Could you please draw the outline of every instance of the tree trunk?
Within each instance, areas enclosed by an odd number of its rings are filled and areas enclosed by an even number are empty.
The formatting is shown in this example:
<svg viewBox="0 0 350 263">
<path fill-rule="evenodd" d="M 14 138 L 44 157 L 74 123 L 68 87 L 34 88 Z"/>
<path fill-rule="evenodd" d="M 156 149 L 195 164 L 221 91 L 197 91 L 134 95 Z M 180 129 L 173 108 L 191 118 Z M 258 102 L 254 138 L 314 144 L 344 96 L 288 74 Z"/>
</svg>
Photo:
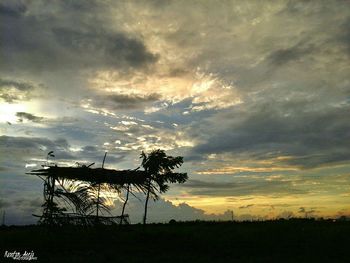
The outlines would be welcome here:
<svg viewBox="0 0 350 263">
<path fill-rule="evenodd" d="M 123 205 L 121 216 L 121 224 L 123 223 L 124 215 L 125 210 L 127 202 L 128 202 L 130 188 L 130 184 L 128 184 L 126 197 L 125 201 Z"/>
<path fill-rule="evenodd" d="M 55 179 L 53 176 L 48 178 L 49 184 L 49 194 L 48 205 L 49 209 L 48 213 L 48 221 L 50 225 L 53 225 L 54 223 L 53 216 L 54 204 L 53 197 L 54 199 L 55 189 Z"/>
<path fill-rule="evenodd" d="M 96 204 L 96 221 L 98 221 L 99 215 L 99 207 L 100 193 L 100 183 L 98 186 L 98 192 Z"/>
<path fill-rule="evenodd" d="M 98 189 L 98 193 L 96 205 L 96 223 L 99 223 L 99 210 L 100 194 L 100 184 L 99 182 Z M 102 170 L 104 167 L 105 160 L 106 158 L 107 152 L 105 152 L 105 153 L 102 164 Z"/>
<path fill-rule="evenodd" d="M 144 226 L 146 224 L 147 212 L 148 207 L 148 203 L 150 192 L 151 183 L 151 179 L 149 179 L 149 182 L 147 192 L 145 204 L 145 209 L 144 213 L 143 222 Z"/>
</svg>

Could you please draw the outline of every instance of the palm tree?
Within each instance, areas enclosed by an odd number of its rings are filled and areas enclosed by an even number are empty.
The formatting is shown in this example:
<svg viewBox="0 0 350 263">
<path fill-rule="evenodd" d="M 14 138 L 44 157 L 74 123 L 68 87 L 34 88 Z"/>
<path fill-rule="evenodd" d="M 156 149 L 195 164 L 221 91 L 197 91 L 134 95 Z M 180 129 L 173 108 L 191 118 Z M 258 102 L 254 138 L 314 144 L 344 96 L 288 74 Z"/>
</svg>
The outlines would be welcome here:
<svg viewBox="0 0 350 263">
<path fill-rule="evenodd" d="M 157 192 L 162 193 L 166 192 L 169 188 L 168 183 L 184 183 L 188 178 L 187 173 L 174 173 L 173 170 L 180 167 L 183 163 L 183 157 L 179 156 L 175 157 L 167 156 L 164 150 L 157 149 L 159 150 L 153 150 L 151 153 L 147 154 L 143 152 L 141 154 L 142 162 L 142 166 L 146 172 L 148 183 L 145 204 L 145 208 L 143 220 L 143 224 L 146 224 L 147 213 L 148 205 L 148 201 L 151 193 L 156 201 L 158 197 Z"/>
<path fill-rule="evenodd" d="M 98 185 L 94 185 L 79 183 L 72 181 L 66 181 L 65 185 L 61 184 L 62 189 L 58 189 L 55 191 L 55 195 L 63 200 L 65 204 L 69 206 L 75 210 L 75 213 L 82 215 L 91 215 L 97 211 L 95 209 L 97 202 L 100 207 L 100 210 L 108 211 L 108 207 L 105 205 L 106 199 L 97 196 Z"/>
</svg>

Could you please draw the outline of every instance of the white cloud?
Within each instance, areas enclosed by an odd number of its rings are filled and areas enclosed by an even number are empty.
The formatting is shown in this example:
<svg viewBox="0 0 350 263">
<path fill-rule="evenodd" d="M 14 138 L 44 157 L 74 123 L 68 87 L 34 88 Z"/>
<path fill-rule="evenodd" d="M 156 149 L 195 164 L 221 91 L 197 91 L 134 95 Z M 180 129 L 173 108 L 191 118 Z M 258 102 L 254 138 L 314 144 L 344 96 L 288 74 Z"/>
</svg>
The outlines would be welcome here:
<svg viewBox="0 0 350 263">
<path fill-rule="evenodd" d="M 156 73 L 139 73 L 132 76 L 125 76 L 116 71 L 102 71 L 90 79 L 90 87 L 97 92 L 105 94 L 122 94 L 126 96 L 149 96 L 154 93 L 161 95 L 159 99 L 164 102 L 157 106 L 150 106 L 145 109 L 145 113 L 153 113 L 166 108 L 170 105 L 175 104 L 187 99 L 191 100 L 192 104 L 190 108 L 193 111 L 198 111 L 215 109 L 217 110 L 227 108 L 239 104 L 243 102 L 239 95 L 238 91 L 232 86 L 223 83 L 223 81 L 211 74 L 207 74 L 197 71 L 189 72 L 179 77 L 168 76 Z"/>
</svg>

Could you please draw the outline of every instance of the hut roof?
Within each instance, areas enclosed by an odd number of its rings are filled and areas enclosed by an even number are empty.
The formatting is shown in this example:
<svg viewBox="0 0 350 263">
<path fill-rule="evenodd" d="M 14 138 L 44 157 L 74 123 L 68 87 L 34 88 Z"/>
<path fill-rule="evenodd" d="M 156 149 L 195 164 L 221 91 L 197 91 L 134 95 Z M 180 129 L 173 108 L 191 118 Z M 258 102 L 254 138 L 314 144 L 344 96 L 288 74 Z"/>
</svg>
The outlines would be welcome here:
<svg viewBox="0 0 350 263">
<path fill-rule="evenodd" d="M 66 179 L 83 181 L 91 183 L 106 183 L 116 185 L 132 184 L 141 186 L 145 184 L 147 179 L 146 172 L 141 170 L 119 170 L 99 168 L 79 167 L 67 167 L 49 166 L 48 168 L 44 169 L 33 170 L 26 174 L 31 174 L 41 176 L 52 176 L 58 179 Z"/>
</svg>

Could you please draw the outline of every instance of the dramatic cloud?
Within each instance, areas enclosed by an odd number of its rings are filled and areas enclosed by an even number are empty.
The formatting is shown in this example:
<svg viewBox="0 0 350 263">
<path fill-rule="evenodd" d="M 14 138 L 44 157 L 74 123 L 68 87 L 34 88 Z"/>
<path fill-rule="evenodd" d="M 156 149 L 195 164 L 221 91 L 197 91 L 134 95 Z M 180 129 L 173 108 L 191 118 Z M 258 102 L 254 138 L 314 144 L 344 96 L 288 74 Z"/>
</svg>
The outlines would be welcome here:
<svg viewBox="0 0 350 263">
<path fill-rule="evenodd" d="M 226 211 L 221 214 L 213 214 L 205 213 L 205 211 L 191 206 L 185 203 L 181 203 L 177 205 L 175 205 L 171 202 L 161 198 L 161 199 L 156 202 L 150 202 L 148 212 L 148 222 L 162 222 L 166 223 L 173 219 L 177 221 L 183 221 L 206 220 L 231 220 L 232 216 L 231 211 Z M 136 199 L 131 199 L 126 208 L 126 213 L 130 214 L 130 219 L 132 223 L 141 223 L 143 218 L 144 204 Z M 121 214 L 122 203 L 116 200 L 114 212 L 117 214 Z M 235 218 L 239 220 L 241 218 Z"/>
<path fill-rule="evenodd" d="M 128 36 L 116 28 L 109 27 L 111 14 L 105 4 L 95 1 L 71 3 L 67 1 L 55 1 L 50 3 L 39 1 L 5 1 L 0 8 L 1 23 L 0 27 L 1 37 L 0 47 L 1 51 L 0 69 L 8 71 L 15 70 L 38 71 L 92 68 L 136 68 L 152 64 L 157 60 L 157 56 L 149 52 L 139 37 Z M 91 12 L 99 12 L 104 12 L 104 16 L 90 16 Z M 54 12 L 47 12 L 47 10 L 54 10 Z"/>
<path fill-rule="evenodd" d="M 0 99 L 8 103 L 12 103 L 16 102 L 29 100 L 34 97 L 38 95 L 38 90 L 43 88 L 42 86 L 40 87 L 34 85 L 34 84 L 27 82 L 13 80 L 3 79 L 0 78 Z"/>
<path fill-rule="evenodd" d="M 107 94 L 96 97 L 92 99 L 87 99 L 82 101 L 82 105 L 86 108 L 90 108 L 92 103 L 94 108 L 101 109 L 106 109 L 110 111 L 121 110 L 129 110 L 142 109 L 156 101 L 160 99 L 160 95 L 153 93 L 154 94 L 144 95 L 130 94 L 126 94 L 110 93 L 112 94 Z"/>
<path fill-rule="evenodd" d="M 55 159 L 50 158 L 50 162 L 56 162 L 62 165 L 74 165 L 76 161 L 85 163 L 88 162 L 92 163 L 99 160 L 103 154 L 103 151 L 95 146 L 87 146 L 80 148 L 75 148 L 68 143 L 65 139 L 57 139 L 52 141 L 46 138 L 34 137 L 22 137 L 0 136 L 0 151 L 7 154 L 1 157 L 6 172 L 9 169 L 21 168 L 21 172 L 24 172 L 23 168 L 27 168 L 30 169 L 34 167 L 39 167 L 46 162 L 47 153 L 50 151 L 54 151 L 55 155 Z M 124 156 L 119 154 L 110 153 L 107 160 L 109 164 L 114 163 L 115 164 L 123 160 Z"/>
<path fill-rule="evenodd" d="M 0 200 L 0 210 L 6 211 L 4 220 L 6 225 L 22 225 L 33 224 L 37 223 L 37 218 L 33 217 L 33 214 L 40 215 L 41 213 L 41 209 L 42 201 L 40 197 L 18 198 L 11 196 L 14 199 L 7 201 Z"/>
<path fill-rule="evenodd" d="M 121 169 L 135 168 L 140 165 L 139 152 L 160 148 L 165 149 L 169 154 L 184 156 L 185 164 L 180 168 L 189 173 L 190 180 L 186 184 L 172 187 L 159 205 L 170 213 L 161 217 L 166 221 L 174 215 L 186 214 L 188 218 L 203 218 L 212 213 L 222 215 L 228 210 L 234 210 L 236 218 L 268 218 L 302 216 L 313 209 L 318 212 L 309 215 L 332 216 L 348 214 L 350 195 L 347 186 L 349 181 L 350 135 L 349 113 L 350 107 L 350 63 L 349 4 L 345 1 L 194 1 L 85 1 L 3 0 L 0 4 L 0 137 L 1 160 L 0 175 L 8 191 L 17 193 L 3 202 L 9 203 L 16 198 L 21 198 L 20 185 L 28 193 L 41 183 L 23 176 L 25 171 L 45 162 L 47 151 L 55 150 L 56 161 L 63 165 L 100 162 L 107 150 L 106 166 Z M 162 213 L 160 208 L 154 214 Z"/>
<path fill-rule="evenodd" d="M 350 138 L 348 131 L 350 127 L 348 120 L 347 113 L 350 109 L 349 105 L 324 108 L 316 111 L 304 109 L 297 104 L 285 102 L 283 106 L 275 102 L 275 105 L 257 105 L 249 112 L 244 109 L 229 113 L 222 114 L 219 119 L 216 117 L 209 125 L 211 127 L 217 127 L 218 123 L 221 123 L 221 127 L 216 129 L 214 135 L 208 137 L 207 142 L 195 147 L 195 151 L 199 153 L 217 153 L 230 152 L 234 154 L 246 152 L 252 156 L 261 158 L 264 155 L 269 158 L 281 156 L 288 156 L 292 158 L 285 158 L 286 163 L 300 166 L 306 168 L 331 163 L 343 162 L 348 160 L 350 146 L 348 143 Z M 200 128 L 205 133 L 210 132 L 211 128 Z M 207 127 L 208 123 L 204 123 L 205 127 Z"/>
<path fill-rule="evenodd" d="M 23 112 L 17 112 L 16 115 L 19 119 L 20 122 L 23 122 L 23 120 L 26 120 L 34 122 L 41 122 L 43 119 L 43 117 L 39 117 L 29 113 Z"/>
<path fill-rule="evenodd" d="M 302 48 L 297 45 L 290 48 L 284 49 L 280 49 L 275 51 L 268 56 L 267 60 L 271 61 L 271 63 L 277 66 L 281 66 L 291 61 L 296 61 L 302 58 L 312 51 L 312 49 L 310 48 Z"/>
<path fill-rule="evenodd" d="M 185 72 L 179 76 L 170 76 L 160 68 L 151 76 L 149 72 L 136 74 L 133 76 L 125 75 L 121 75 L 117 72 L 112 72 L 108 71 L 100 72 L 90 80 L 90 84 L 96 92 L 104 91 L 107 96 L 113 98 L 113 96 L 138 97 L 145 96 L 147 98 L 156 96 L 157 100 L 162 100 L 163 104 L 151 105 L 145 109 L 145 113 L 151 113 L 166 109 L 170 106 L 182 102 L 191 102 L 188 106 L 182 113 L 187 114 L 190 112 L 194 112 L 206 110 L 218 110 L 227 108 L 242 103 L 241 99 L 236 89 L 223 81 L 218 77 L 211 74 L 206 75 L 205 73 L 199 71 Z"/>
<path fill-rule="evenodd" d="M 45 138 L 31 137 L 22 137 L 0 136 L 0 148 L 3 153 L 7 153 L 2 158 L 5 165 L 17 167 L 24 167 L 26 163 L 32 163 L 32 160 L 39 160 L 43 162 L 45 160 L 47 152 L 53 150 L 58 153 L 56 155 L 63 159 L 71 159 L 72 157 L 69 153 L 69 145 L 67 141 L 63 139 L 59 139 L 55 141 L 50 140 Z"/>
<path fill-rule="evenodd" d="M 285 195 L 296 194 L 304 194 L 307 192 L 301 189 L 293 184 L 293 181 L 279 180 L 267 180 L 263 177 L 259 178 L 254 178 L 254 180 L 243 180 L 239 178 L 232 180 L 235 182 L 229 183 L 211 182 L 207 182 L 196 180 L 191 180 L 186 184 L 183 185 L 182 188 L 188 188 L 187 193 L 198 196 L 232 196 L 255 195 L 260 195 L 277 194 L 281 196 Z"/>
</svg>

